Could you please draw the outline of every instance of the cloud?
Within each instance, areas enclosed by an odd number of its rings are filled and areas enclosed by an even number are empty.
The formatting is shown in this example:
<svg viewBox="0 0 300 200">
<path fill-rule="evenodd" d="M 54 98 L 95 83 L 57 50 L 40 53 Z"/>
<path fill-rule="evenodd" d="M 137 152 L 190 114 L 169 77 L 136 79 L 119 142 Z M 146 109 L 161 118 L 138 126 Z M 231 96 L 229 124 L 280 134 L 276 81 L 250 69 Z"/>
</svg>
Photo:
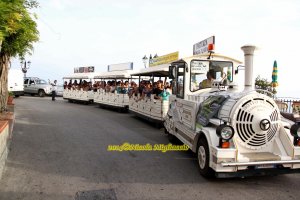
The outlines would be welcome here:
<svg viewBox="0 0 300 200">
<path fill-rule="evenodd" d="M 57 10 L 63 10 L 64 8 L 64 4 L 63 2 L 65 1 L 61 0 L 48 0 L 46 5 L 51 7 Z"/>
<path fill-rule="evenodd" d="M 73 71 L 73 67 L 95 65 L 99 71 L 105 68 L 108 64 L 133 61 L 135 68 L 143 67 L 142 56 L 157 53 L 161 55 L 179 50 L 180 57 L 191 56 L 193 44 L 213 35 L 216 35 L 216 52 L 243 60 L 243 54 L 239 47 L 245 44 L 250 43 L 260 46 L 261 50 L 257 51 L 254 59 L 257 74 L 261 74 L 262 77 L 270 78 L 274 59 L 278 60 L 280 87 L 285 89 L 289 87 L 288 80 L 297 80 L 297 73 L 293 73 L 294 61 L 290 58 L 296 58 L 300 42 L 297 38 L 300 34 L 300 28 L 299 24 L 300 18 L 300 3 L 296 0 L 288 0 L 284 1 L 278 0 L 246 0 L 242 1 L 232 0 L 213 0 L 209 1 L 197 0 L 154 0 L 150 1 L 128 0 L 117 1 L 105 0 L 50 0 L 41 2 L 41 14 L 40 29 L 42 42 L 36 45 L 33 65 L 41 66 L 35 73 L 45 73 L 51 79 L 57 79 Z M 283 68 L 285 72 L 291 71 L 291 73 L 282 73 Z"/>
</svg>

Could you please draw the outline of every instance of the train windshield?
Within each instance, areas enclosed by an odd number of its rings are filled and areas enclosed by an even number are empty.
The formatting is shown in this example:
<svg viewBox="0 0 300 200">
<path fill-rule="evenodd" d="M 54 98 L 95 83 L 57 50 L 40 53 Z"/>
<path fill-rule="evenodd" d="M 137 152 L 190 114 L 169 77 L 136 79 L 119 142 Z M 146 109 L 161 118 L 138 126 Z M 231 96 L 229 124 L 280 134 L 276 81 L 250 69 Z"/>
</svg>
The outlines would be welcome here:
<svg viewBox="0 0 300 200">
<path fill-rule="evenodd" d="M 228 61 L 220 61 L 198 60 L 192 60 L 190 66 L 191 66 L 190 89 L 191 92 L 197 91 L 201 89 L 210 88 L 213 81 L 215 80 L 220 81 L 226 79 L 230 82 L 234 81 L 232 76 L 233 70 L 233 63 Z"/>
</svg>

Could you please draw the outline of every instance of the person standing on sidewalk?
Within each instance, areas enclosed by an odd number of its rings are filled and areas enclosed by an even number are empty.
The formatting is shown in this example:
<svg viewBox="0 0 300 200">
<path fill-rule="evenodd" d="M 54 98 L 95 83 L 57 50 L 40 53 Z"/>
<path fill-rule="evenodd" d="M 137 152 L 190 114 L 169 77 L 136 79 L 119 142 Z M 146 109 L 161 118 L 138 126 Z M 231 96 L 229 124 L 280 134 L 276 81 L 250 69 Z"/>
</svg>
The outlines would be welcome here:
<svg viewBox="0 0 300 200">
<path fill-rule="evenodd" d="M 51 82 L 52 88 L 52 101 L 55 101 L 56 94 L 57 88 L 57 80 L 53 80 L 55 81 L 52 83 Z"/>
</svg>

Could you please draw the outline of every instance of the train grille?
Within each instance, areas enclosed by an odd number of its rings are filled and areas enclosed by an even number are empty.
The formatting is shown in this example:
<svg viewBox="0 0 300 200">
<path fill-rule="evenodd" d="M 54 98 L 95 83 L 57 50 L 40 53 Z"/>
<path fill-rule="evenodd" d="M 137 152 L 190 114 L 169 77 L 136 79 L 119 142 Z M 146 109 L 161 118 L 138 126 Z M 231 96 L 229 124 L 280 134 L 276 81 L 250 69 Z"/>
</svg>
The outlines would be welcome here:
<svg viewBox="0 0 300 200">
<path fill-rule="evenodd" d="M 262 98 L 256 98 L 248 100 L 244 103 L 242 105 L 238 110 L 235 120 L 235 131 L 239 137 L 240 141 L 243 145 L 253 149 L 261 148 L 266 145 L 273 140 L 279 128 L 279 122 L 278 124 L 279 117 L 279 113 L 277 107 L 269 101 Z M 261 130 L 259 123 L 261 120 L 260 116 L 255 116 L 256 112 L 252 110 L 259 106 L 261 110 L 263 107 L 264 113 L 267 113 L 265 118 L 270 122 L 268 130 Z"/>
</svg>

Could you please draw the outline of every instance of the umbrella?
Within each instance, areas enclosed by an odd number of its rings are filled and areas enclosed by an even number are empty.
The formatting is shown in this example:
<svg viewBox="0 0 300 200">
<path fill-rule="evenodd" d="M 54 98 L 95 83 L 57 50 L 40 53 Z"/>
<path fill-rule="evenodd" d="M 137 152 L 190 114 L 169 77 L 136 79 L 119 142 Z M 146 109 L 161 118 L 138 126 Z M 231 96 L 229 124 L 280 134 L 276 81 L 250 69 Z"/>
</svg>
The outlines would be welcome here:
<svg viewBox="0 0 300 200">
<path fill-rule="evenodd" d="M 277 63 L 275 59 L 273 66 L 272 79 L 272 87 L 274 88 L 278 86 L 277 77 L 278 79 L 278 73 L 277 75 L 278 72 L 277 67 Z"/>
</svg>

